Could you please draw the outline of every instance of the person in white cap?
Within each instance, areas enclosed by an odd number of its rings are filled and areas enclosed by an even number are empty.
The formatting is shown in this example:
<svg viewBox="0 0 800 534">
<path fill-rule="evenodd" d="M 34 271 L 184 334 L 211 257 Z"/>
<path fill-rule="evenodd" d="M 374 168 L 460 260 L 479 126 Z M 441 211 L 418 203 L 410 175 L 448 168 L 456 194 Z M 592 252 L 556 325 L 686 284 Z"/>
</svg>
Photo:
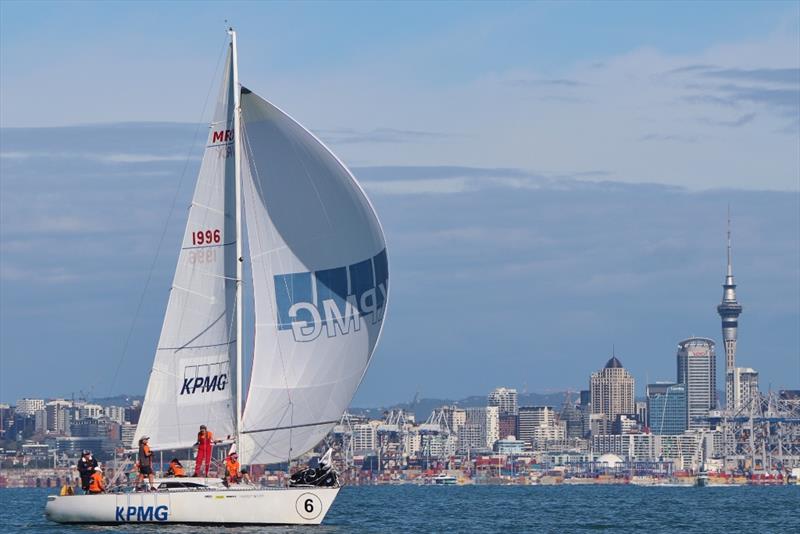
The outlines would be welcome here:
<svg viewBox="0 0 800 534">
<path fill-rule="evenodd" d="M 138 472 L 135 484 L 136 489 L 143 481 L 145 476 L 147 475 L 151 492 L 156 490 L 154 484 L 154 477 L 152 469 L 152 456 L 153 454 L 149 446 L 149 436 L 144 436 L 139 440 L 138 463 Z"/>
<path fill-rule="evenodd" d="M 89 494 L 99 494 L 105 492 L 105 485 L 103 477 L 102 470 L 100 467 L 95 467 L 90 479 L 89 486 Z"/>
</svg>

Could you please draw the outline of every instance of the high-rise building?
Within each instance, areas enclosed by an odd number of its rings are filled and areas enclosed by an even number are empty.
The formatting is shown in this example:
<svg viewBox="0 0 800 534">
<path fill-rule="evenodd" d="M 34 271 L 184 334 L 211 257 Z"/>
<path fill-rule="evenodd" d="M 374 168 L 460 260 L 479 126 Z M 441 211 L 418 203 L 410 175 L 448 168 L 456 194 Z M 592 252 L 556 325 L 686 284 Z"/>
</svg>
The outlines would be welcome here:
<svg viewBox="0 0 800 534">
<path fill-rule="evenodd" d="M 736 367 L 733 373 L 733 387 L 734 397 L 736 404 L 732 409 L 736 411 L 743 410 L 749 412 L 751 408 L 756 409 L 755 405 L 751 406 L 751 404 L 760 400 L 758 381 L 758 372 L 752 368 Z"/>
<path fill-rule="evenodd" d="M 518 407 L 518 397 L 517 390 L 503 387 L 500 387 L 493 390 L 488 396 L 488 406 L 495 406 L 499 408 L 499 415 L 517 415 Z"/>
<path fill-rule="evenodd" d="M 466 415 L 465 410 L 454 405 L 449 406 L 443 406 L 441 410 L 450 431 L 453 435 L 457 435 L 460 428 L 466 421 Z"/>
<path fill-rule="evenodd" d="M 353 426 L 353 447 L 356 452 L 361 453 L 375 450 L 377 445 L 377 424 L 369 423 L 357 424 Z"/>
<path fill-rule="evenodd" d="M 519 417 L 519 439 L 524 441 L 533 448 L 542 448 L 550 441 L 564 440 L 566 436 L 566 424 L 560 421 L 553 407 L 549 406 L 524 406 L 519 408 L 518 419 Z"/>
<path fill-rule="evenodd" d="M 459 449 L 463 451 L 474 449 L 491 449 L 496 441 L 500 439 L 499 432 L 499 409 L 495 406 L 486 407 L 466 408 L 464 411 L 466 416 L 465 422 L 458 431 L 459 443 Z"/>
<path fill-rule="evenodd" d="M 694 337 L 681 341 L 678 346 L 677 359 L 677 382 L 684 385 L 686 390 L 687 416 L 687 429 L 708 428 L 708 411 L 716 408 L 716 363 L 715 344 L 711 339 Z"/>
<path fill-rule="evenodd" d="M 561 407 L 560 420 L 564 422 L 566 426 L 566 438 L 582 438 L 584 435 L 584 418 L 578 406 L 572 402 L 567 402 Z"/>
<path fill-rule="evenodd" d="M 62 435 L 68 435 L 72 418 L 73 403 L 62 399 L 58 399 L 46 403 L 44 407 L 46 415 L 46 429 L 51 432 Z"/>
<path fill-rule="evenodd" d="M 635 388 L 634 378 L 622 365 L 616 356 L 612 356 L 601 371 L 592 373 L 590 381 L 591 403 L 592 414 L 602 414 L 605 423 L 599 432 L 608 433 L 619 415 L 628 414 L 635 414 L 634 394 Z"/>
<path fill-rule="evenodd" d="M 36 411 L 44 409 L 45 403 L 44 399 L 36 399 L 25 398 L 17 400 L 15 408 L 15 413 L 30 416 L 34 415 Z"/>
<path fill-rule="evenodd" d="M 517 428 L 517 423 L 518 415 L 505 414 L 507 415 L 499 415 L 499 433 L 501 440 L 509 436 L 516 436 L 518 431 Z"/>
<path fill-rule="evenodd" d="M 646 426 L 648 423 L 648 405 L 646 401 L 636 401 L 635 404 L 636 416 L 637 420 L 642 426 Z"/>
<path fill-rule="evenodd" d="M 104 416 L 117 423 L 122 424 L 125 420 L 125 408 L 118 406 L 107 406 L 103 408 L 103 412 Z"/>
<path fill-rule="evenodd" d="M 736 286 L 732 270 L 731 247 L 730 215 L 728 219 L 727 242 L 727 269 L 725 281 L 723 285 L 723 296 L 722 301 L 716 308 L 721 318 L 725 357 L 725 384 L 726 406 L 728 410 L 737 410 L 741 404 L 737 397 L 737 392 L 734 385 L 736 364 L 736 349 L 738 333 L 738 317 L 741 313 L 743 308 L 737 301 L 736 292 Z"/>
<path fill-rule="evenodd" d="M 120 438 L 124 447 L 135 447 L 134 441 L 136 430 L 137 425 L 128 422 L 124 422 L 120 428 Z"/>
<path fill-rule="evenodd" d="M 647 385 L 647 399 L 648 417 L 647 424 L 653 434 L 661 435 L 666 434 L 682 434 L 687 428 L 687 417 L 686 388 L 683 384 L 663 383 L 656 383 Z"/>
</svg>

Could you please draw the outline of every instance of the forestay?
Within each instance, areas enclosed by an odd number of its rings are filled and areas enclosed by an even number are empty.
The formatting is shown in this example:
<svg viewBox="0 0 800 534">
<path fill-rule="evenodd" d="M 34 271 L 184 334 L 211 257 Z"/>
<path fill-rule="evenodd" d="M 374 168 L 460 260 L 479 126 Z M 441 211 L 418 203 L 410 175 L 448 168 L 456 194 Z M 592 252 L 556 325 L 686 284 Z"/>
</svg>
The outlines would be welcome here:
<svg viewBox="0 0 800 534">
<path fill-rule="evenodd" d="M 133 444 L 143 435 L 151 436 L 151 446 L 157 449 L 184 448 L 194 444 L 199 425 L 206 424 L 219 436 L 234 434 L 235 410 L 232 393 L 236 384 L 232 366 L 235 355 L 235 216 L 233 137 L 233 78 L 229 51 L 221 87 L 190 210 L 171 292 L 142 411 Z"/>
<path fill-rule="evenodd" d="M 366 370 L 381 331 L 388 293 L 388 271 L 384 237 L 373 207 L 349 171 L 318 139 L 276 107 L 243 87 L 242 92 L 243 193 L 253 277 L 256 329 L 250 389 L 243 416 L 241 454 L 245 463 L 278 463 L 305 453 L 322 440 L 348 406 Z"/>
</svg>

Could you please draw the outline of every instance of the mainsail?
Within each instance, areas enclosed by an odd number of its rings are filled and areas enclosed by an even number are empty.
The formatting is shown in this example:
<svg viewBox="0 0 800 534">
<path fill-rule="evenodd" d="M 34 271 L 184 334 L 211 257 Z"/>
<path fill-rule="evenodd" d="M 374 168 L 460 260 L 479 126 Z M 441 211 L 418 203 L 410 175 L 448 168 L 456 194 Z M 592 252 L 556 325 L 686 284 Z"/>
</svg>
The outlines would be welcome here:
<svg viewBox="0 0 800 534">
<path fill-rule="evenodd" d="M 275 463 L 300 456 L 321 441 L 347 408 L 365 372 L 381 331 L 388 293 L 388 267 L 383 233 L 373 208 L 350 172 L 320 141 L 281 110 L 242 87 L 242 186 L 252 268 L 256 327 L 253 362 L 249 393 L 244 411 L 240 455 L 245 463 Z"/>
<path fill-rule="evenodd" d="M 346 410 L 365 372 L 381 332 L 388 296 L 388 265 L 383 231 L 368 199 L 347 168 L 313 135 L 279 109 L 238 84 L 234 43 L 231 49 L 190 212 L 159 343 L 134 443 L 145 434 L 156 449 L 189 448 L 195 441 L 198 425 L 205 424 L 218 436 L 235 435 L 243 463 L 275 463 L 298 457 L 321 441 Z M 255 341 L 250 386 L 243 415 L 237 405 L 243 386 L 236 356 L 236 333 L 242 322 L 236 313 L 237 245 L 237 159 L 241 168 L 239 179 L 247 226 L 255 310 Z M 236 90 L 241 90 L 240 115 L 236 118 Z"/>
<path fill-rule="evenodd" d="M 199 425 L 206 423 L 219 437 L 235 433 L 235 409 L 232 392 L 236 384 L 232 365 L 235 355 L 236 327 L 235 285 L 236 258 L 235 205 L 233 99 L 234 84 L 231 54 L 229 50 L 221 87 L 189 214 L 156 354 L 134 442 L 144 435 L 150 436 L 152 446 L 158 449 L 187 448 L 195 442 Z"/>
</svg>

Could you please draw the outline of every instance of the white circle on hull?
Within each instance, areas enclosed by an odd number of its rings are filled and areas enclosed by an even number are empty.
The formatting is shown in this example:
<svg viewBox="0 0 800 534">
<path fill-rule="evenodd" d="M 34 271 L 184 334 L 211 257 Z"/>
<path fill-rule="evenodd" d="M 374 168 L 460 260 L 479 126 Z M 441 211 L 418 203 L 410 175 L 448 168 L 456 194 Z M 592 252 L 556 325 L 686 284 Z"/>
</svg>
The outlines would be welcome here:
<svg viewBox="0 0 800 534">
<path fill-rule="evenodd" d="M 300 495 L 296 502 L 296 510 L 301 517 L 307 520 L 312 520 L 318 517 L 322 512 L 322 503 L 318 496 L 312 493 L 307 492 Z"/>
</svg>

